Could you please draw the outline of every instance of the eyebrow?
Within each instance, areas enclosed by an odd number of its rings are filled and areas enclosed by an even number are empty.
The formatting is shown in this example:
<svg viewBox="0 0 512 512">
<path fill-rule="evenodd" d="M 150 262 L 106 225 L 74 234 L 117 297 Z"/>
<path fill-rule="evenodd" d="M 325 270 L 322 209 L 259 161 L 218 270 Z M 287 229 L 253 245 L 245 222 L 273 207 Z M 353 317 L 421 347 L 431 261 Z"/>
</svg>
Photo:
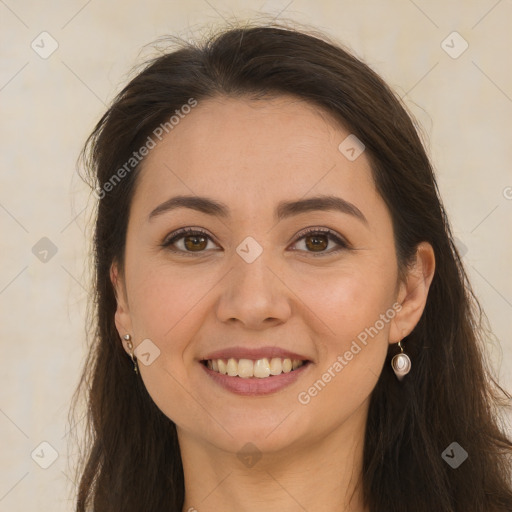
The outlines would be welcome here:
<svg viewBox="0 0 512 512">
<path fill-rule="evenodd" d="M 281 201 L 277 206 L 275 213 L 275 219 L 278 221 L 300 214 L 315 211 L 337 211 L 342 213 L 351 215 L 368 225 L 368 221 L 362 212 L 353 204 L 339 197 L 330 195 L 322 195 L 309 198 L 292 201 Z M 229 206 L 219 201 L 207 197 L 179 195 L 171 198 L 159 205 L 149 215 L 148 222 L 160 215 L 179 208 L 186 208 L 198 211 L 205 214 L 222 218 L 228 218 L 230 214 Z"/>
</svg>

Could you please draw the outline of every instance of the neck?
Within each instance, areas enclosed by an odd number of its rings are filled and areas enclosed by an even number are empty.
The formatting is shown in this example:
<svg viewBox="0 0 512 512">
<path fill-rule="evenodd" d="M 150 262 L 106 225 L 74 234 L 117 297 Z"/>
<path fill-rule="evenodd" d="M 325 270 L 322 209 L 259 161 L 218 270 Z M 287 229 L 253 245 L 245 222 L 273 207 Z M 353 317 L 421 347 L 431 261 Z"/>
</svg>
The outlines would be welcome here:
<svg viewBox="0 0 512 512">
<path fill-rule="evenodd" d="M 291 510 L 305 510 L 312 512 L 335 510 L 342 512 L 369 512 L 363 507 L 361 478 L 365 427 L 368 408 L 362 407 L 336 429 L 318 439 L 296 442 L 278 451 L 261 453 L 261 458 L 255 463 L 256 458 L 244 465 L 235 453 L 226 451 L 189 435 L 178 428 L 178 434 L 185 478 L 185 500 L 182 512 L 216 512 L 220 509 L 224 512 L 256 512 L 264 508 L 266 512 L 281 512 Z"/>
</svg>

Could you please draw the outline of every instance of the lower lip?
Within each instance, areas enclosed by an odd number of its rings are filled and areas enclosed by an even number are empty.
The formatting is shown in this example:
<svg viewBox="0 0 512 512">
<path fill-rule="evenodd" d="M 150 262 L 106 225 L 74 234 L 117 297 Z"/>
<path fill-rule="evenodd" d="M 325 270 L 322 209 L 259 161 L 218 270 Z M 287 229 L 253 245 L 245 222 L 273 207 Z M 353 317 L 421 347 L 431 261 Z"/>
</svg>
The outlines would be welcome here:
<svg viewBox="0 0 512 512">
<path fill-rule="evenodd" d="M 243 378 L 236 376 L 230 376 L 219 373 L 209 369 L 205 364 L 199 363 L 210 378 L 225 389 L 233 393 L 246 396 L 254 396 L 265 395 L 278 392 L 296 381 L 310 367 L 310 361 L 295 370 L 286 373 L 282 373 L 276 376 L 271 376 L 264 378 L 259 378 L 255 377 L 249 378 Z"/>
</svg>

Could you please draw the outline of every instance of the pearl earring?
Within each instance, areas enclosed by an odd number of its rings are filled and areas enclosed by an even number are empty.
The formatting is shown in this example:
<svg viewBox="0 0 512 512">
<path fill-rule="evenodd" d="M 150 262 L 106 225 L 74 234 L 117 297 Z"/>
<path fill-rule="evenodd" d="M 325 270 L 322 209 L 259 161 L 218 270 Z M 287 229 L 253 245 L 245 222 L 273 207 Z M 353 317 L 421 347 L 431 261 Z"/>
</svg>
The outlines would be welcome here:
<svg viewBox="0 0 512 512">
<path fill-rule="evenodd" d="M 411 361 L 408 355 L 404 351 L 400 341 L 399 340 L 398 345 L 401 351 L 399 354 L 397 354 L 392 358 L 391 365 L 394 372 L 399 381 L 402 381 L 404 376 L 410 372 L 411 366 Z"/>
</svg>

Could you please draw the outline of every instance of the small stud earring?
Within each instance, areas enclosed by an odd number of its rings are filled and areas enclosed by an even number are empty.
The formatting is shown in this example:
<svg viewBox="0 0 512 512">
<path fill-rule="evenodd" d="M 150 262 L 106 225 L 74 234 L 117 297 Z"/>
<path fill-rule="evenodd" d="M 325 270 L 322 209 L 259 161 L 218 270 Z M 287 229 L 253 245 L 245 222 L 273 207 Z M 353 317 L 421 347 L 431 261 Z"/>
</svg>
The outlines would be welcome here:
<svg viewBox="0 0 512 512">
<path fill-rule="evenodd" d="M 399 340 L 398 345 L 401 351 L 399 354 L 397 354 L 392 358 L 391 365 L 394 372 L 399 381 L 402 381 L 404 376 L 410 372 L 411 368 L 411 361 L 408 355 L 404 351 L 401 342 Z"/>
<path fill-rule="evenodd" d="M 123 336 L 124 339 L 127 343 L 128 348 L 130 351 L 130 355 L 134 366 L 134 370 L 137 375 L 138 373 L 138 367 L 136 358 L 134 356 L 133 349 L 133 345 L 131 341 L 131 337 L 130 334 L 127 334 Z"/>
</svg>

